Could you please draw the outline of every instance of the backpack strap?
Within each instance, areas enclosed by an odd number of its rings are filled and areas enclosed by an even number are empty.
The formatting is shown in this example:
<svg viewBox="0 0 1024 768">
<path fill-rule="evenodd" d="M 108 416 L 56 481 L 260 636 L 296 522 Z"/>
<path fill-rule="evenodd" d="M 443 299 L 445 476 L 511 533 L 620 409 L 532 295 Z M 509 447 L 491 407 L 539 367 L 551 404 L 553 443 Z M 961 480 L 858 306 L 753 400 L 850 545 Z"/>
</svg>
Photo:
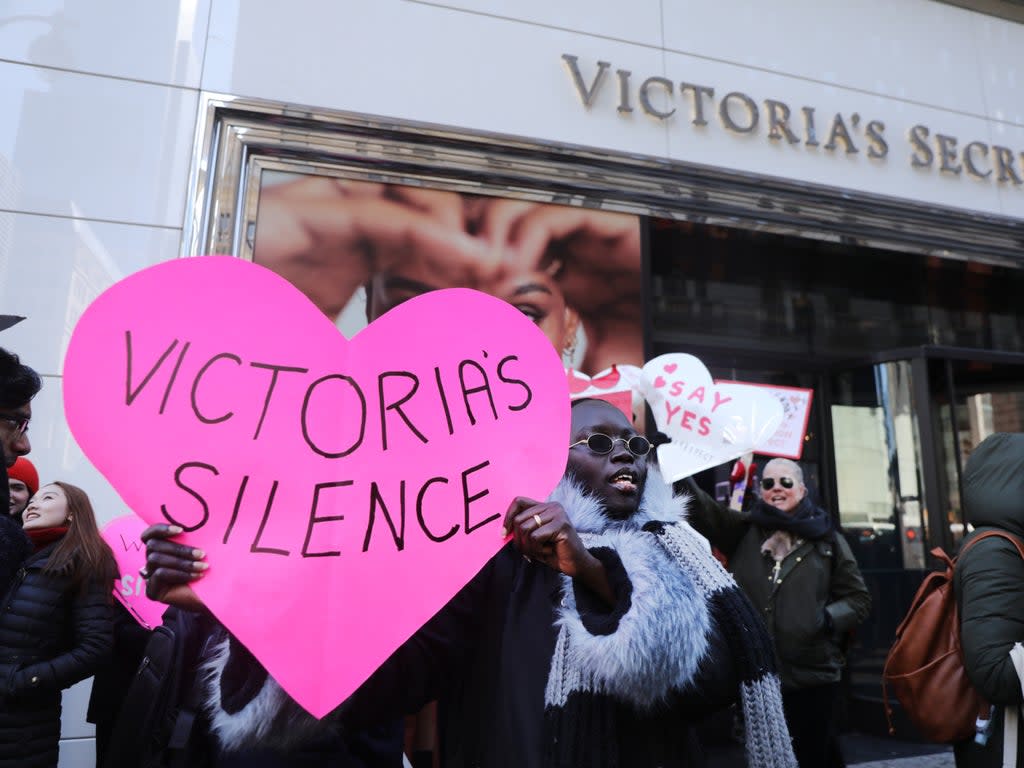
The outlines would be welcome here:
<svg viewBox="0 0 1024 768">
<path fill-rule="evenodd" d="M 1011 542 L 1015 547 L 1021 558 L 1024 559 L 1024 544 L 1015 536 L 1007 532 L 999 530 L 991 530 L 981 534 L 970 540 L 961 550 L 957 557 L 957 561 L 974 545 L 978 542 L 987 538 L 996 537 L 1002 538 Z"/>
</svg>

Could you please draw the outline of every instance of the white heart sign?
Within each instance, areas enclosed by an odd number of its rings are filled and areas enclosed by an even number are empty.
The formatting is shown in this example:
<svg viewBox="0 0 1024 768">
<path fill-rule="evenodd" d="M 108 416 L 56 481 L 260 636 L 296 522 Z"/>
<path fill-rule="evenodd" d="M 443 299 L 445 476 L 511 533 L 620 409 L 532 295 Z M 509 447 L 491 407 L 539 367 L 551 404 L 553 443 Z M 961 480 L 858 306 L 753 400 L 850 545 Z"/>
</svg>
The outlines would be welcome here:
<svg viewBox="0 0 1024 768">
<path fill-rule="evenodd" d="M 670 483 L 753 452 L 772 437 L 784 417 L 780 402 L 767 392 L 740 385 L 715 382 L 699 358 L 685 353 L 672 353 L 656 357 L 644 365 L 642 385 L 659 430 L 670 438 L 670 442 L 658 447 L 657 454 L 662 476 Z"/>
</svg>

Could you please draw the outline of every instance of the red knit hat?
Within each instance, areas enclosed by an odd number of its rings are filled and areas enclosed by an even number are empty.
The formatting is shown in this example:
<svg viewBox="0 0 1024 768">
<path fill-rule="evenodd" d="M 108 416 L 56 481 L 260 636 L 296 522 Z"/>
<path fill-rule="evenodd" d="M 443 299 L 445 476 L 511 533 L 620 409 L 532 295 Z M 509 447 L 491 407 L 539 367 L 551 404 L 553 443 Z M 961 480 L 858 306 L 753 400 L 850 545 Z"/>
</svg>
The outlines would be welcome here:
<svg viewBox="0 0 1024 768">
<path fill-rule="evenodd" d="M 37 471 L 33 464 L 29 460 L 24 457 L 18 457 L 15 463 L 7 471 L 9 479 L 15 479 L 24 482 L 30 491 L 30 495 L 34 495 L 38 491 L 39 485 L 39 479 Z"/>
</svg>

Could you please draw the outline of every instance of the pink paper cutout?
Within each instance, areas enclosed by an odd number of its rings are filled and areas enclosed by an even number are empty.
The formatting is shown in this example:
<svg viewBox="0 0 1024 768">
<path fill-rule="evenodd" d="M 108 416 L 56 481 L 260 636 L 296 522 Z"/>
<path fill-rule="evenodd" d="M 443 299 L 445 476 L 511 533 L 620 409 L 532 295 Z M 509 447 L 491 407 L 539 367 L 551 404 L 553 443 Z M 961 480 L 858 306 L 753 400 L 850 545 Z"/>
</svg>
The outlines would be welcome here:
<svg viewBox="0 0 1024 768">
<path fill-rule="evenodd" d="M 136 513 L 149 522 L 168 522 L 160 509 L 192 531 L 178 538 L 205 551 L 211 569 L 194 585 L 199 596 L 303 707 L 319 718 L 338 705 L 502 547 L 501 518 L 515 495 L 545 498 L 564 472 L 569 432 L 568 386 L 562 365 L 551 344 L 526 316 L 498 299 L 467 289 L 440 290 L 403 303 L 348 341 L 297 289 L 267 269 L 233 257 L 175 259 L 141 271 L 112 286 L 88 307 L 75 329 L 64 364 L 64 397 L 68 422 L 80 446 Z M 380 503 L 376 504 L 370 533 L 371 498 L 379 497 L 394 523 L 394 535 Z M 405 527 L 400 526 L 402 480 L 405 484 Z M 481 389 L 485 375 L 495 404 Z M 129 345 L 133 366 L 126 377 Z"/>
<path fill-rule="evenodd" d="M 141 540 L 141 534 L 148 524 L 136 515 L 130 514 L 113 519 L 102 529 L 101 534 L 113 552 L 120 574 L 114 586 L 113 593 L 116 599 L 121 602 L 137 622 L 146 629 L 152 629 L 161 624 L 163 614 L 168 605 L 148 599 L 145 592 L 146 583 L 137 573 L 145 566 L 146 556 L 145 547 Z"/>
</svg>

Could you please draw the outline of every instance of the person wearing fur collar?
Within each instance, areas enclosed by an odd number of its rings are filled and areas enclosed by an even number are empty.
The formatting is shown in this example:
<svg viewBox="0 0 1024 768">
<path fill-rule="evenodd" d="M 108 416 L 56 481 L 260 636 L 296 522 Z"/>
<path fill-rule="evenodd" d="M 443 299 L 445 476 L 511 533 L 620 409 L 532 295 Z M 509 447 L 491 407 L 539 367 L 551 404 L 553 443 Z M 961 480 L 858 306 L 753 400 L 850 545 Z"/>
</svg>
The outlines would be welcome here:
<svg viewBox="0 0 1024 768">
<path fill-rule="evenodd" d="M 771 641 L 755 610 L 710 552 L 707 542 L 684 521 L 686 499 L 677 499 L 648 461 L 649 446 L 620 411 L 602 401 L 585 400 L 574 403 L 568 467 L 562 482 L 546 502 L 516 498 L 504 519 L 511 541 L 449 603 L 384 663 L 355 694 L 320 722 L 307 716 L 233 637 L 221 643 L 207 665 L 211 726 L 224 750 L 248 748 L 259 741 L 286 749 L 314 738 L 321 728 L 361 729 L 417 709 L 430 699 L 440 700 L 442 765 L 491 768 L 704 766 L 691 725 L 716 710 L 741 700 L 747 721 L 748 763 L 763 768 L 793 768 L 796 764 L 785 723 Z M 157 596 L 192 572 L 191 551 L 170 541 L 159 525 L 143 535 L 162 566 L 150 573 L 150 591 Z"/>
<path fill-rule="evenodd" d="M 772 459 L 763 468 L 759 498 L 746 514 L 725 507 L 699 491 L 691 516 L 692 524 L 726 556 L 734 577 L 764 617 L 778 652 L 784 704 L 800 765 L 839 768 L 844 765 L 838 738 L 838 718 L 841 674 L 844 663 L 844 637 L 869 614 L 871 597 L 847 541 L 835 531 L 830 515 L 810 501 L 799 464 L 786 459 Z"/>
</svg>

